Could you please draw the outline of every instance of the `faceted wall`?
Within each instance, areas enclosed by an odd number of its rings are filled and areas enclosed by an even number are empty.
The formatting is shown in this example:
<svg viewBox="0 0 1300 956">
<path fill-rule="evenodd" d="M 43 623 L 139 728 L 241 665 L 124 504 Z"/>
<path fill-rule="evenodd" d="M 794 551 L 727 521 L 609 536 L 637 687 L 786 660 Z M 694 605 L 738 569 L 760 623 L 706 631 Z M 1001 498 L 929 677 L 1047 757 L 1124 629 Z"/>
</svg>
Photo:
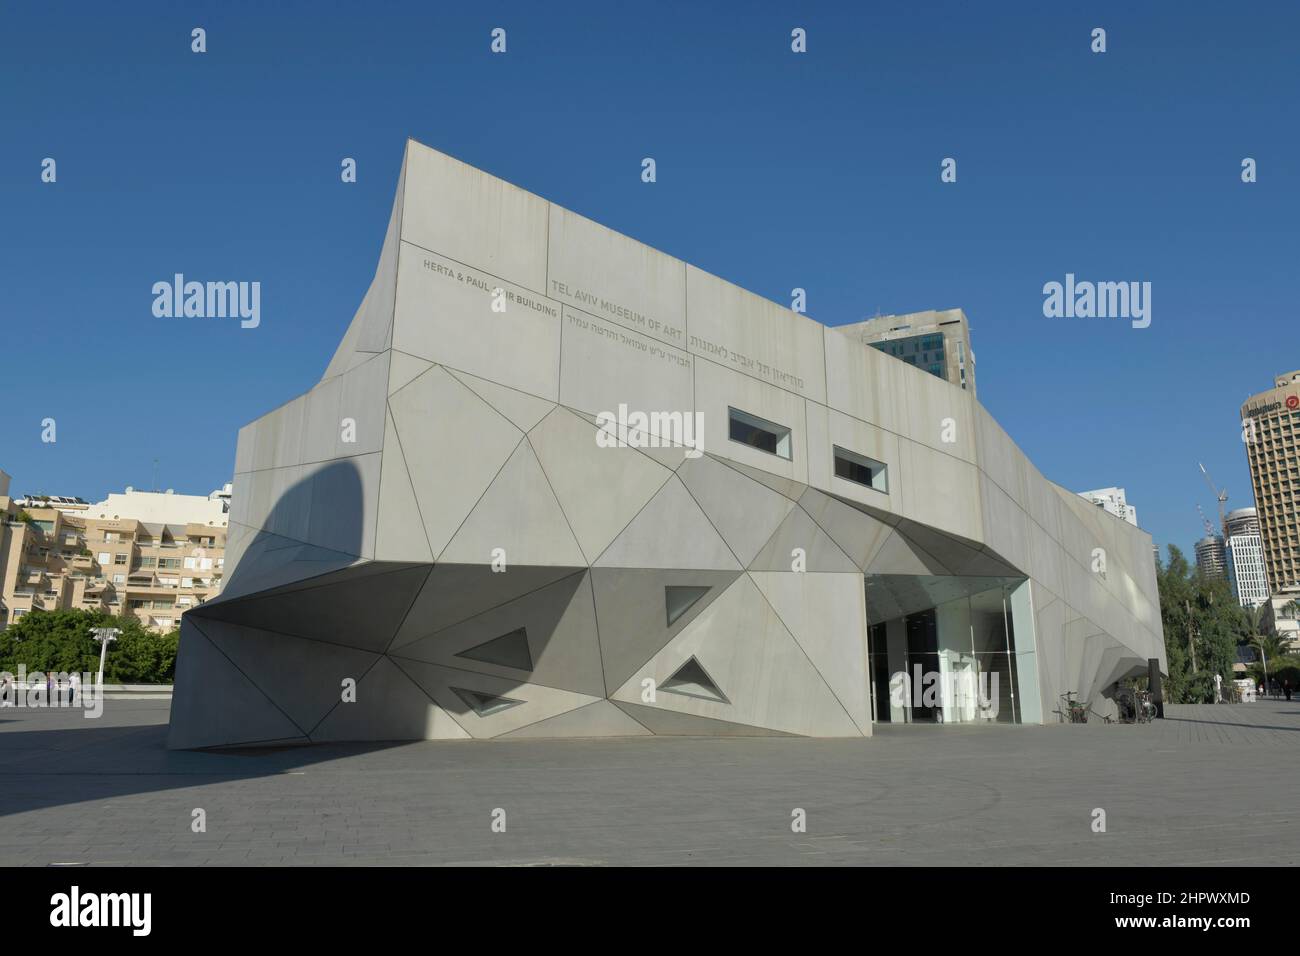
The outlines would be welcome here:
<svg viewBox="0 0 1300 956">
<path fill-rule="evenodd" d="M 783 308 L 412 141 L 374 280 L 319 385 L 240 430 L 223 595 L 184 615 L 169 742 L 175 748 L 297 741 L 655 734 L 870 735 L 864 574 L 1029 576 L 1015 650 L 1037 677 L 1038 699 L 1021 704 L 1025 720 L 1049 719 L 1066 689 L 1096 699 L 1111 682 L 1163 653 L 1150 537 L 1046 481 L 970 394 Z M 596 417 L 620 409 L 699 416 L 702 455 L 647 423 L 624 447 L 602 447 Z M 789 428 L 789 459 L 729 439 L 731 408 Z M 886 465 L 888 490 L 871 489 L 834 474 L 836 445 Z"/>
</svg>

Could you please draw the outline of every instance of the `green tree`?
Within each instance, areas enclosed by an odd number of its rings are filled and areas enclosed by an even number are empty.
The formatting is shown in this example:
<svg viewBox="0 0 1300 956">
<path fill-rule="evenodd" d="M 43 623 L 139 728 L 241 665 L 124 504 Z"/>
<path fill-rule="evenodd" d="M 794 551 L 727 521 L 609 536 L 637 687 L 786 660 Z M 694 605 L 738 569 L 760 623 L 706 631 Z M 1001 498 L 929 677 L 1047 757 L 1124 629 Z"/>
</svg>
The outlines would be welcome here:
<svg viewBox="0 0 1300 956">
<path fill-rule="evenodd" d="M 113 616 L 101 611 L 75 610 L 33 611 L 0 633 L 0 670 L 16 674 L 20 664 L 29 672 L 98 672 L 100 646 L 91 633 L 91 628 L 112 627 L 119 629 L 118 639 L 110 644 L 105 663 L 105 681 L 111 683 L 167 683 L 173 679 L 178 638 L 176 631 L 161 635 L 148 631 L 134 618 Z"/>
<path fill-rule="evenodd" d="M 1169 702 L 1212 702 L 1214 698 L 1214 675 L 1219 673 L 1226 680 L 1231 680 L 1238 644 L 1250 641 L 1258 631 L 1251 616 L 1235 599 L 1227 580 L 1207 576 L 1191 566 L 1178 547 L 1169 545 L 1169 562 L 1157 564 L 1157 579 L 1169 672 L 1165 698 Z"/>
</svg>

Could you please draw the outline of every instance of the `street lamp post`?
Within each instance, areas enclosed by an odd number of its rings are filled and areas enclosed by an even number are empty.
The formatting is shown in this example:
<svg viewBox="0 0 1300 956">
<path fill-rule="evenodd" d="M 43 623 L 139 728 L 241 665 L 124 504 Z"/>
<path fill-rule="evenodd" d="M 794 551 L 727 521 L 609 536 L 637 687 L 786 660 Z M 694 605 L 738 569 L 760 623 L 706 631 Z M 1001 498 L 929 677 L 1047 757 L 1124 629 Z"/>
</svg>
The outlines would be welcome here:
<svg viewBox="0 0 1300 956">
<path fill-rule="evenodd" d="M 108 643 L 117 640 L 117 635 L 121 633 L 119 628 L 105 627 L 103 628 L 92 628 L 91 632 L 95 639 L 101 643 L 101 650 L 98 675 L 98 684 L 102 690 L 104 667 Z"/>
</svg>

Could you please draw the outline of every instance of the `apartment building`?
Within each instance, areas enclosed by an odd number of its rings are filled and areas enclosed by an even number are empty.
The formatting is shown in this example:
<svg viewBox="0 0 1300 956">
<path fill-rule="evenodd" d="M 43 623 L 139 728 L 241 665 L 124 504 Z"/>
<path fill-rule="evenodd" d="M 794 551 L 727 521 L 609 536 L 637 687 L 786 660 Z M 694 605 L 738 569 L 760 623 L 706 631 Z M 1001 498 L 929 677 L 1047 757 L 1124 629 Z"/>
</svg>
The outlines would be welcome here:
<svg viewBox="0 0 1300 956">
<path fill-rule="evenodd" d="M 1078 493 L 1080 497 L 1084 498 L 1103 510 L 1135 526 L 1138 525 L 1135 507 L 1127 503 L 1125 488 L 1111 487 L 1109 488 L 1097 489 Z"/>
<path fill-rule="evenodd" d="M 228 521 L 229 485 L 207 497 L 127 490 L 95 505 L 71 498 L 31 495 L 15 500 L 8 496 L 8 482 L 0 479 L 0 630 L 34 610 L 87 609 L 134 617 L 151 630 L 163 632 L 179 627 L 181 613 L 215 596 L 221 588 Z"/>
</svg>

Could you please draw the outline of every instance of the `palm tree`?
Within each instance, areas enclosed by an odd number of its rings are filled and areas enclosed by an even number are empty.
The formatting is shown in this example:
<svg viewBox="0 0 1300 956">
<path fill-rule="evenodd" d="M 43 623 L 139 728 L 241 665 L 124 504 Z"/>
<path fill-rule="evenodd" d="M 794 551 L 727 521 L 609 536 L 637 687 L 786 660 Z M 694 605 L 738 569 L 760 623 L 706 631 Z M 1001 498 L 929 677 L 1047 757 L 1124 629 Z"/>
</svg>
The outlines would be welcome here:
<svg viewBox="0 0 1300 956">
<path fill-rule="evenodd" d="M 1255 638 L 1251 640 L 1251 645 L 1261 650 L 1267 662 L 1284 656 L 1287 652 L 1286 641 L 1277 635 L 1257 634 Z"/>
<path fill-rule="evenodd" d="M 1250 636 L 1249 641 L 1253 641 L 1254 637 L 1264 633 L 1264 623 L 1270 607 L 1269 602 L 1265 601 L 1255 606 L 1245 609 L 1249 622 L 1249 630 Z"/>
</svg>

